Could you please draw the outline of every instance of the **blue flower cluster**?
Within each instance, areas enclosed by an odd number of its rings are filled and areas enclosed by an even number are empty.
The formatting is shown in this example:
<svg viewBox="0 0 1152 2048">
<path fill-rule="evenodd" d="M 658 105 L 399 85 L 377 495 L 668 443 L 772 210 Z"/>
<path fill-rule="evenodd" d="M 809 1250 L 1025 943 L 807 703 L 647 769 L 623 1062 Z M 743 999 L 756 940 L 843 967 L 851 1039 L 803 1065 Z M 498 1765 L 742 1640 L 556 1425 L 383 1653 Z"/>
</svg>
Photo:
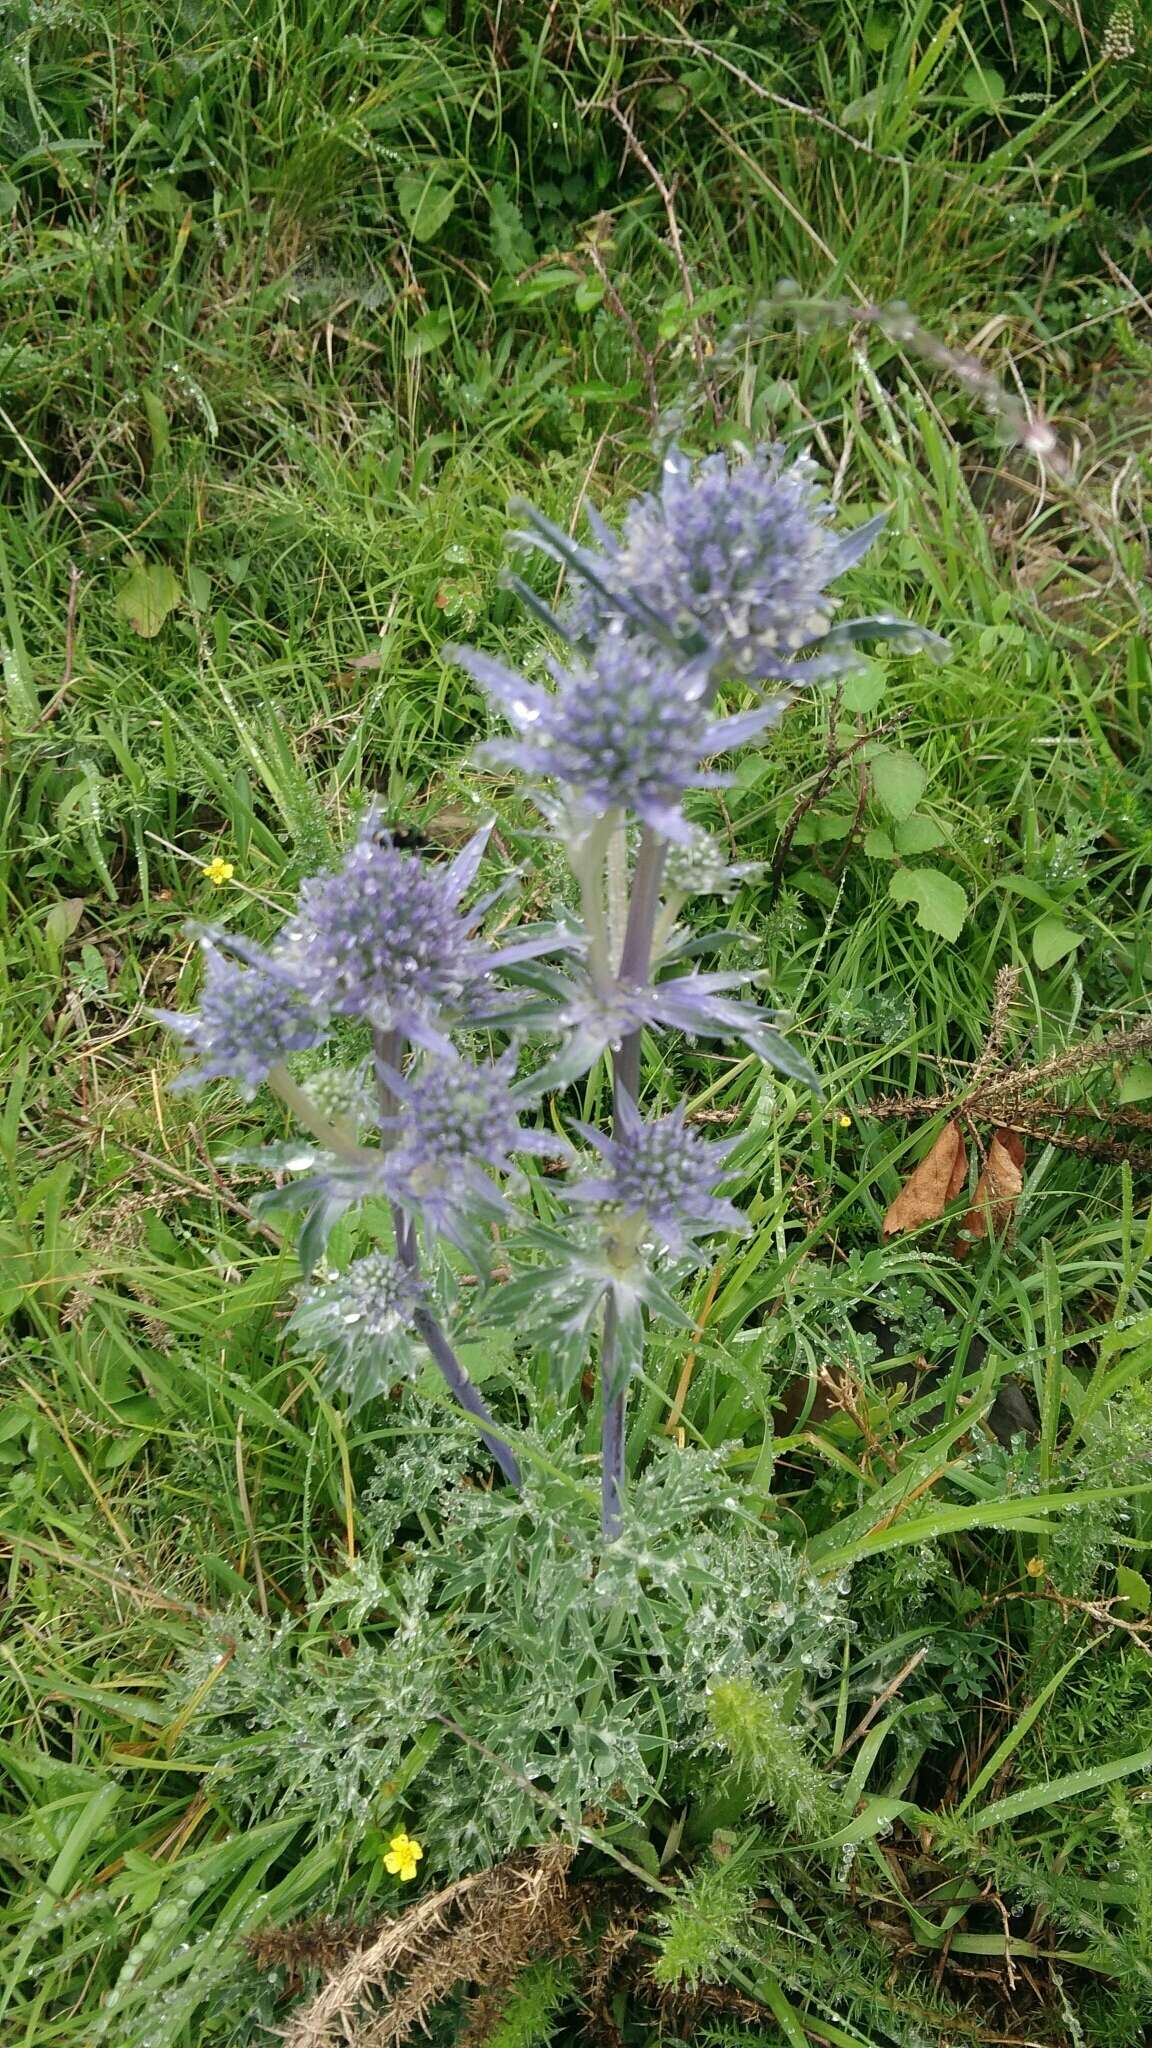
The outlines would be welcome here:
<svg viewBox="0 0 1152 2048">
<path fill-rule="evenodd" d="M 302 1213 L 298 1249 L 306 1273 L 319 1262 L 334 1222 L 352 1206 L 386 1203 L 392 1241 L 305 1288 L 291 1324 L 296 1343 L 325 1357 L 331 1383 L 358 1404 L 431 1357 L 513 1486 L 521 1476 L 507 1438 L 460 1364 L 444 1321 L 461 1313 L 455 1265 L 438 1250 L 446 1241 L 473 1262 L 477 1301 L 524 1332 L 540 1323 L 560 1382 L 571 1388 L 598 1341 L 604 1404 L 604 1532 L 615 1534 L 622 1510 L 625 1395 L 653 1315 L 684 1323 L 663 1261 L 701 1257 L 700 1239 L 741 1226 L 723 1185 L 733 1144 L 705 1140 L 689 1128 L 684 1107 L 654 1119 L 640 1112 L 642 1037 L 656 1029 L 741 1043 L 784 1074 L 815 1089 L 817 1079 L 738 969 L 702 970 L 678 919 L 692 893 L 730 894 L 756 870 L 733 863 L 685 812 L 685 796 L 729 779 L 712 764 L 777 724 L 797 687 L 840 669 L 854 639 L 919 630 L 887 618 L 833 623 L 832 585 L 876 539 L 881 518 L 838 535 L 810 464 L 771 449 L 694 464 L 673 447 L 658 491 L 633 502 L 617 535 L 593 519 L 594 548 L 585 548 L 529 507 L 530 536 L 568 568 L 572 595 L 562 618 L 518 587 L 566 649 L 535 683 L 474 648 L 449 650 L 486 693 L 509 730 L 485 755 L 526 775 L 578 882 L 579 912 L 491 940 L 483 926 L 501 893 L 473 898 L 489 834 L 479 830 L 452 861 L 429 862 L 401 850 L 371 812 L 336 865 L 304 882 L 280 935 L 264 950 L 223 932 L 205 933 L 202 1005 L 194 1015 L 160 1012 L 195 1060 L 182 1084 L 230 1077 L 249 1093 L 266 1080 L 316 1144 L 268 1159 L 298 1176 L 273 1199 Z M 609 1134 L 578 1122 L 572 1128 L 599 1156 L 597 1171 L 571 1177 L 563 1192 L 576 1210 L 561 1230 L 531 1218 L 512 1254 L 522 1265 L 509 1281 L 487 1287 L 492 1239 L 515 1219 L 508 1195 L 524 1189 L 520 1158 L 572 1159 L 565 1139 L 521 1121 L 546 1092 L 576 1080 L 607 1052 L 613 1071 L 614 1127 Z M 364 1036 L 362 1065 L 298 1079 L 286 1062 L 353 1026 Z M 527 1039 L 552 1041 L 528 1082 L 518 1077 Z"/>
</svg>

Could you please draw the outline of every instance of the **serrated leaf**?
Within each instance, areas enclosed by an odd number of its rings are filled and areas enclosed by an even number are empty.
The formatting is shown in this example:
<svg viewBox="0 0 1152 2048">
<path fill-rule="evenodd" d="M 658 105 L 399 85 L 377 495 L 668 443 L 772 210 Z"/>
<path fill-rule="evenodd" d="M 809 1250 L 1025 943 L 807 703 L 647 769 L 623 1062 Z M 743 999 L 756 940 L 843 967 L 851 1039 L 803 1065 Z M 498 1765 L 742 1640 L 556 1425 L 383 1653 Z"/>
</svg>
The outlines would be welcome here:
<svg viewBox="0 0 1152 2048">
<path fill-rule="evenodd" d="M 401 173 L 396 179 L 395 185 L 397 200 L 403 220 L 414 240 L 421 242 L 430 241 L 448 221 L 455 207 L 455 188 L 442 182 L 442 173 L 434 170 L 427 172 Z"/>
<path fill-rule="evenodd" d="M 532 239 L 527 230 L 519 207 L 502 185 L 493 182 L 488 193 L 490 217 L 489 236 L 492 253 L 498 267 L 508 275 L 515 276 L 535 262 L 536 251 Z"/>
<path fill-rule="evenodd" d="M 896 824 L 893 837 L 896 852 L 903 856 L 920 854 L 947 842 L 948 835 L 934 820 L 919 814 L 914 814 Z"/>
<path fill-rule="evenodd" d="M 1035 963 L 1042 970 L 1046 970 L 1076 951 L 1082 942 L 1083 936 L 1075 931 L 1058 917 L 1049 915 L 1042 918 L 1034 929 L 1032 936 L 1032 952 Z"/>
<path fill-rule="evenodd" d="M 863 850 L 868 856 L 878 859 L 893 860 L 896 851 L 893 839 L 884 828 L 872 827 L 865 835 L 863 842 Z"/>
<path fill-rule="evenodd" d="M 886 671 L 878 663 L 866 662 L 848 676 L 844 682 L 842 700 L 844 708 L 853 714 L 866 715 L 873 713 L 878 707 L 886 692 L 888 680 Z"/>
<path fill-rule="evenodd" d="M 919 800 L 927 783 L 927 772 L 913 756 L 897 750 L 883 749 L 872 755 L 869 763 L 875 797 L 893 819 L 903 820 L 909 817 Z"/>
<path fill-rule="evenodd" d="M 140 637 L 152 638 L 157 636 L 169 615 L 182 600 L 182 586 L 167 564 L 139 562 L 118 589 L 115 602 L 116 610 Z"/>
<path fill-rule="evenodd" d="M 921 927 L 951 942 L 958 937 L 968 913 L 969 905 L 965 892 L 959 884 L 933 867 L 900 868 L 890 879 L 888 894 L 894 902 L 902 904 L 915 903 L 917 910 L 916 922 Z"/>
</svg>

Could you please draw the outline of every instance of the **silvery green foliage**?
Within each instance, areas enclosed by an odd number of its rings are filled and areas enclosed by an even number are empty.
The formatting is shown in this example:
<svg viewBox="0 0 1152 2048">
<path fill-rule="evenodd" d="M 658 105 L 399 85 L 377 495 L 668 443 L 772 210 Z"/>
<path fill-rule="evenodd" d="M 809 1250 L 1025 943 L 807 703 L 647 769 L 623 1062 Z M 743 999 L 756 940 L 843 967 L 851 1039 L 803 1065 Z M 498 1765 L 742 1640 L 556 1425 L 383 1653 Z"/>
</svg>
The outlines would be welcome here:
<svg viewBox="0 0 1152 2048">
<path fill-rule="evenodd" d="M 353 1569 L 324 1588 L 306 1617 L 272 1630 L 247 1613 L 228 1617 L 220 1641 L 204 1643 L 174 1682 L 173 1713 L 192 1709 L 182 1738 L 196 1758 L 215 1762 L 209 1789 L 240 1826 L 290 1809 L 327 1837 L 407 1819 L 425 1845 L 430 1873 L 449 1877 L 488 1863 L 545 1834 L 578 1835 L 589 1807 L 602 1813 L 608 1834 L 642 1817 L 655 1800 L 674 1805 L 712 1731 L 709 1688 L 728 1678 L 774 1693 L 792 1676 L 833 1669 L 845 1632 L 841 1597 L 737 1499 L 723 1470 L 726 1453 L 665 1452 L 639 1477 L 619 1540 L 604 1552 L 593 1493 L 573 1478 L 574 1446 L 561 1434 L 536 1443 L 521 1494 L 469 1484 L 475 1444 L 449 1409 L 419 1405 L 407 1453 L 386 1457 L 365 1495 L 364 1547 Z M 400 1570 L 396 1563 L 406 1528 L 422 1537 Z"/>
</svg>

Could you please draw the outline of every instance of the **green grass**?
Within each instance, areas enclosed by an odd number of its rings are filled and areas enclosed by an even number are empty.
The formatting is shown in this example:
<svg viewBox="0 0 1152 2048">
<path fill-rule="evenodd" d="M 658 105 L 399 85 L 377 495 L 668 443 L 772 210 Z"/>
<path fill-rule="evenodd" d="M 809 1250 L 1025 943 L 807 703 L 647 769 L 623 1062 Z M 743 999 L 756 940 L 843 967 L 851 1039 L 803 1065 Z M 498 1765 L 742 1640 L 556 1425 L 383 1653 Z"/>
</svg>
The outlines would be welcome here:
<svg viewBox="0 0 1152 2048">
<path fill-rule="evenodd" d="M 937 843 L 915 858 L 964 892 L 964 922 L 945 940 L 891 896 L 893 818 L 852 755 L 800 821 L 778 880 L 749 884 L 735 909 L 828 1092 L 823 1108 L 719 1052 L 651 1057 L 648 1091 L 750 1135 L 740 1157 L 751 1231 L 692 1291 L 699 1341 L 657 1346 L 633 1405 L 629 1460 L 639 1482 L 671 1419 L 832 1587 L 852 1573 L 842 1649 L 806 1681 L 794 1787 L 817 1765 L 840 1803 L 823 1852 L 752 1745 L 706 1799 L 672 1775 L 588 1822 L 581 1878 L 616 1870 L 665 1986 L 721 1979 L 761 2004 L 766 2042 L 940 2043 L 1005 2036 L 1128 2048 L 1151 2018 L 1148 1791 L 1152 1251 L 1150 1061 L 1105 1061 L 1048 1090 L 1091 1116 L 1032 1120 L 1015 1234 L 958 1262 L 945 1227 L 883 1244 L 882 1213 L 946 1114 L 879 1115 L 884 1097 L 949 1097 L 986 1044 L 998 969 L 1018 970 L 1001 1051 L 1019 1070 L 1147 1019 L 1152 842 L 1145 484 L 1149 376 L 1146 71 L 1100 59 L 1108 9 L 1079 36 L 1054 6 L 1012 21 L 978 5 L 515 9 L 252 5 L 80 5 L 13 9 L 0 116 L 2 549 L 0 1463 L 4 1465 L 0 2037 L 15 2048 L 220 2048 L 266 2038 L 318 1974 L 261 1966 L 244 1942 L 313 1914 L 369 1920 L 397 1904 L 378 1845 L 403 1820 L 417 1832 L 472 1756 L 449 1734 L 406 1751 L 404 1784 L 324 1804 L 351 1738 L 329 1732 L 347 1660 L 377 1655 L 398 1555 L 427 1554 L 436 1641 L 515 1663 L 515 1632 L 419 1479 L 427 1444 L 463 1455 L 446 1412 L 385 1402 L 347 1420 L 281 1340 L 295 1263 L 247 1206 L 259 1183 L 227 1155 L 280 1126 L 267 1102 L 167 1094 L 175 1057 L 148 1011 L 194 997 L 187 917 L 227 913 L 261 933 L 371 792 L 403 823 L 448 846 L 481 796 L 522 849 L 524 816 L 468 764 L 485 709 L 438 649 L 453 637 L 528 656 L 538 639 L 500 584 L 508 497 L 520 491 L 565 522 L 584 491 L 608 512 L 653 476 L 651 393 L 700 449 L 736 436 L 804 440 L 841 479 L 849 519 L 889 507 L 889 531 L 853 582 L 851 609 L 904 611 L 952 639 L 952 662 L 877 658 L 840 713 L 842 746 L 883 723 Z M 1078 456 L 1075 485 L 1046 488 L 963 388 L 868 327 L 807 329 L 759 306 L 783 275 L 817 297 L 909 301 L 926 326 L 1044 406 Z M 800 706 L 727 799 L 741 857 L 772 864 L 797 797 L 816 790 L 836 713 L 825 699 Z M 595 1459 L 532 1378 L 494 1347 L 475 1361 L 508 1422 L 524 1428 L 577 1550 Z M 662 2005 L 640 1966 L 615 1985 L 625 2040 L 751 2038 L 738 2012 Z M 577 2039 L 576 1976 L 546 1957 L 529 1970 L 495 2040 Z M 659 1717 L 675 1711 L 634 1644 L 615 1637 L 584 1698 Z M 978 1418 L 1010 1383 L 1037 1417 L 1037 1442 L 1005 1449 Z M 132 631 L 124 588 L 163 570 L 172 608 L 152 639 Z M 619 109 L 671 195 L 685 268 L 670 240 L 665 200 L 627 140 Z M 919 1649 L 926 1650 L 838 1764 L 833 1755 Z M 426 1836 L 431 1880 L 455 1871 L 461 1843 Z M 741 1835 L 730 1881 L 707 1847 L 713 1825 Z M 506 1817 L 511 1791 L 488 1767 L 475 1798 Z M 772 1405 L 811 1380 L 819 1402 L 776 1421 Z M 549 1616 L 514 1607 L 525 1659 Z M 749 1708 L 745 1731 L 782 1726 L 776 1699 Z M 221 892 L 201 872 L 217 853 L 237 871 Z M 437 2038 L 464 2038 L 450 2001 Z"/>
</svg>

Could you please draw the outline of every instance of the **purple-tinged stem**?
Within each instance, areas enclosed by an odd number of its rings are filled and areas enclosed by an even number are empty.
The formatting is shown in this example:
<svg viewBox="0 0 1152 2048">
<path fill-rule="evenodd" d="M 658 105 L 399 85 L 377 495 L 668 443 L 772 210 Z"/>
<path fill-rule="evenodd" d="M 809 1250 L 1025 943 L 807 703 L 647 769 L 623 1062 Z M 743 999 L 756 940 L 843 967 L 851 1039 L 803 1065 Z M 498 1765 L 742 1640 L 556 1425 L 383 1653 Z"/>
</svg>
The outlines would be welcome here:
<svg viewBox="0 0 1152 2048">
<path fill-rule="evenodd" d="M 666 842 L 648 829 L 644 830 L 638 854 L 619 969 L 619 979 L 622 984 L 643 985 L 649 973 L 653 934 L 659 907 L 660 891 L 666 854 Z M 638 1031 L 627 1035 L 613 1058 L 614 1094 L 618 1102 L 621 1090 L 636 1100 L 639 1088 L 641 1035 Z"/>
<path fill-rule="evenodd" d="M 610 1292 L 605 1303 L 601 1342 L 600 1363 L 603 1405 L 602 1441 L 601 1520 L 602 1535 L 605 1543 L 614 1541 L 620 1535 L 625 1471 L 625 1423 L 626 1389 L 614 1395 L 611 1390 L 615 1374 L 616 1328 L 617 1322 L 615 1301 Z"/>
<path fill-rule="evenodd" d="M 616 1312 L 611 1294 L 606 1303 L 601 1345 L 602 1419 L 602 1534 L 605 1542 L 611 1542 L 620 1534 L 625 1470 L 625 1430 L 627 1385 L 611 1393 L 615 1376 Z M 621 984 L 643 985 L 648 977 L 666 853 L 666 842 L 646 827 L 642 836 L 634 876 L 619 970 Z M 637 1031 L 626 1036 L 613 1058 L 613 1094 L 617 1117 L 624 1095 L 635 1102 L 639 1093 L 641 1033 Z"/>
<path fill-rule="evenodd" d="M 451 1343 L 430 1310 L 421 1307 L 412 1319 L 457 1403 L 479 1423 L 481 1437 L 510 1484 L 519 1491 L 522 1483 L 519 1467 L 510 1449 L 500 1436 L 495 1418 L 454 1352 Z M 393 1116 L 398 1105 L 382 1069 L 398 1070 L 404 1055 L 404 1041 L 398 1033 L 373 1030 L 375 1080 L 382 1118 Z M 397 1256 L 406 1269 L 418 1277 L 420 1272 L 420 1253 L 415 1224 L 397 1203 L 390 1204 Z"/>
<path fill-rule="evenodd" d="M 414 1326 L 426 1344 L 457 1403 L 479 1423 L 481 1437 L 510 1484 L 519 1492 L 522 1485 L 520 1469 L 510 1449 L 500 1436 L 494 1418 L 479 1392 L 460 1363 L 438 1322 L 427 1309 L 418 1309 L 413 1318 Z"/>
</svg>

